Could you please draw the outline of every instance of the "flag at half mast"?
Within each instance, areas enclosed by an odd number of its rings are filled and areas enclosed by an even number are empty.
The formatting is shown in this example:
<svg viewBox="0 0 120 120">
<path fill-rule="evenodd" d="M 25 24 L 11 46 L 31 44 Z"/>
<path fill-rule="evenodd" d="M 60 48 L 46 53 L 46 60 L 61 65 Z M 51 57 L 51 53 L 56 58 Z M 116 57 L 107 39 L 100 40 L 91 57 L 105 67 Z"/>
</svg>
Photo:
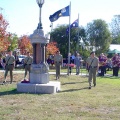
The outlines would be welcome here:
<svg viewBox="0 0 120 120">
<path fill-rule="evenodd" d="M 70 25 L 70 29 L 73 28 L 75 28 L 79 26 L 78 21 L 78 19 L 76 20 Z M 69 32 L 69 26 L 66 30 L 67 35 Z"/>
<path fill-rule="evenodd" d="M 52 22 L 56 21 L 56 19 L 57 21 L 59 17 L 71 16 L 70 15 L 70 7 L 68 6 L 64 8 L 59 10 L 52 15 L 50 15 L 49 20 Z"/>
</svg>

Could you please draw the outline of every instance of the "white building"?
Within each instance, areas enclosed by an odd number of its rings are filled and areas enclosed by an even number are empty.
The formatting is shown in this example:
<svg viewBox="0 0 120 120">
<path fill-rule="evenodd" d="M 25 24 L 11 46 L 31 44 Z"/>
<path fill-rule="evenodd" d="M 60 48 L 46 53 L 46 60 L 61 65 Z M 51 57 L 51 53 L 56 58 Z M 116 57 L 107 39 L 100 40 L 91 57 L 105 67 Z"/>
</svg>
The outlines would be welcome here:
<svg viewBox="0 0 120 120">
<path fill-rule="evenodd" d="M 114 50 L 115 49 L 120 51 L 120 45 L 118 44 L 111 44 L 109 48 L 110 50 Z"/>
</svg>

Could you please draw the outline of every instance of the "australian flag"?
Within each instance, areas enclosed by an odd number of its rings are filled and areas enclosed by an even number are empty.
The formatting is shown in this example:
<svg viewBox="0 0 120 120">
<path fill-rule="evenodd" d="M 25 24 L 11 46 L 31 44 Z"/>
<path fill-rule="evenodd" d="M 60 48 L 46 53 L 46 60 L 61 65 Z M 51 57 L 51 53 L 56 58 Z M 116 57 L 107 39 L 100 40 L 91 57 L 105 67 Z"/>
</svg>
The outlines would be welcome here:
<svg viewBox="0 0 120 120">
<path fill-rule="evenodd" d="M 70 25 L 70 29 L 73 28 L 79 27 L 78 26 L 78 19 L 76 20 Z M 67 35 L 69 32 L 69 26 L 66 30 Z"/>
<path fill-rule="evenodd" d="M 50 15 L 49 20 L 52 22 L 56 21 L 59 17 L 70 16 L 69 10 L 70 12 L 69 8 L 70 10 L 69 6 L 68 6 L 64 8 L 60 10 L 59 10 L 52 15 Z"/>
</svg>

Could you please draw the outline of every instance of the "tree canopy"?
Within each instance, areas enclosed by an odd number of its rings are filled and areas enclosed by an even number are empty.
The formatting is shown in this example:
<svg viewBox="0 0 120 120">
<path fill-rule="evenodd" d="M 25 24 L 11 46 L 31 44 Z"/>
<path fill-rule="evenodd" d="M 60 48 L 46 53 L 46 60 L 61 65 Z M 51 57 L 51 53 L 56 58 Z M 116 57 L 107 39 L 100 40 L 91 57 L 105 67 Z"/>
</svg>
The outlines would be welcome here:
<svg viewBox="0 0 120 120">
<path fill-rule="evenodd" d="M 66 30 L 67 30 L 68 26 L 69 25 L 62 25 L 60 26 L 59 26 L 56 28 L 50 33 L 51 37 L 50 41 L 53 41 L 57 43 L 57 46 L 61 52 L 64 57 L 66 57 L 68 53 L 69 41 L 69 36 Z M 76 51 L 80 52 L 79 42 L 80 38 L 78 38 L 78 32 L 79 30 L 79 35 L 84 38 L 85 38 L 85 32 L 84 28 L 73 28 L 71 29 L 70 38 L 70 51 L 72 54 L 76 52 Z M 78 49 L 77 47 L 78 45 Z"/>
<path fill-rule="evenodd" d="M 76 51 L 80 53 L 82 56 L 87 57 L 89 56 L 90 51 L 92 51 L 94 50 L 99 54 L 103 52 L 103 53 L 109 50 L 109 46 L 112 40 L 110 31 L 108 27 L 108 25 L 104 20 L 98 19 L 97 20 L 93 20 L 93 21 L 87 24 L 86 28 L 80 26 L 77 28 L 73 28 L 71 29 L 70 38 L 70 51 L 72 54 L 76 52 Z M 62 25 L 60 26 L 59 26 L 52 31 L 50 35 L 51 35 L 51 41 L 55 41 L 57 44 L 57 46 L 63 55 L 65 57 L 68 53 L 69 40 L 69 36 L 70 35 L 66 34 L 66 30 L 68 27 L 68 25 Z M 82 42 L 81 44 L 81 40 L 82 38 Z"/>
<path fill-rule="evenodd" d="M 94 47 L 96 52 L 99 53 L 106 52 L 109 48 L 109 46 L 112 40 L 110 31 L 108 27 L 108 25 L 104 20 L 98 19 L 97 20 L 93 20 L 93 21 L 87 24 L 86 32 L 87 40 L 90 46 Z"/>
<path fill-rule="evenodd" d="M 8 50 L 14 51 L 17 47 L 18 49 L 18 38 L 16 34 L 10 34 L 8 38 L 9 43 Z"/>
<path fill-rule="evenodd" d="M 4 18 L 2 14 L 0 14 L 0 53 L 2 51 L 6 51 L 8 49 L 9 43 L 8 39 L 9 35 L 7 31 L 6 32 L 7 27 L 9 24 Z"/>
<path fill-rule="evenodd" d="M 28 50 L 31 54 L 32 52 L 33 48 L 32 50 L 32 45 L 28 36 L 26 35 L 24 35 L 20 37 L 18 41 L 18 49 L 20 49 L 21 53 L 22 54 L 26 54 L 26 53 Z"/>
<path fill-rule="evenodd" d="M 110 25 L 112 36 L 112 44 L 120 44 L 120 15 L 114 15 L 114 16 Z"/>
<path fill-rule="evenodd" d="M 48 43 L 46 47 L 47 51 L 47 57 L 48 55 L 52 55 L 56 54 L 56 53 L 59 49 L 57 47 L 57 43 L 55 42 L 51 42 L 49 43 Z"/>
</svg>

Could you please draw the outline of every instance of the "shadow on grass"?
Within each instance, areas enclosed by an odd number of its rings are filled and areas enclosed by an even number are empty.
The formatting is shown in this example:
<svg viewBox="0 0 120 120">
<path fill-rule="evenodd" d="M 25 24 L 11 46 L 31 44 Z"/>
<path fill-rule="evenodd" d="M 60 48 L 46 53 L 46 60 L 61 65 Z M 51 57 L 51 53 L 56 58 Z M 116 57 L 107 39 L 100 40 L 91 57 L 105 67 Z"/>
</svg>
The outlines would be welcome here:
<svg viewBox="0 0 120 120">
<path fill-rule="evenodd" d="M 79 82 L 72 82 L 62 83 L 61 85 L 71 84 L 84 83 L 88 83 L 88 81 L 83 81 Z"/>
<path fill-rule="evenodd" d="M 0 92 L 0 96 L 7 95 L 11 95 L 20 94 L 22 93 L 18 92 L 16 88 L 15 89 L 2 92 Z"/>
<path fill-rule="evenodd" d="M 59 93 L 66 92 L 72 92 L 81 90 L 88 89 L 90 88 L 87 87 L 83 87 L 85 88 L 75 89 L 71 89 L 67 90 L 59 91 Z"/>
<path fill-rule="evenodd" d="M 115 79 L 120 79 L 119 75 L 117 78 L 117 76 L 107 75 L 105 76 L 98 76 L 98 78 L 107 78 L 117 80 Z"/>
<path fill-rule="evenodd" d="M 35 93 L 37 94 L 34 93 L 30 93 L 18 92 L 16 88 L 15 89 L 6 91 L 0 92 L 0 96 L 11 95 L 24 94 L 29 94 L 40 95 L 44 95 L 42 94 L 37 93 L 39 94 Z"/>
<path fill-rule="evenodd" d="M 60 77 L 67 78 L 71 76 L 75 76 L 79 78 L 79 77 L 82 78 L 88 78 L 88 75 L 69 75 L 65 74 L 67 75 L 60 75 Z"/>
</svg>

